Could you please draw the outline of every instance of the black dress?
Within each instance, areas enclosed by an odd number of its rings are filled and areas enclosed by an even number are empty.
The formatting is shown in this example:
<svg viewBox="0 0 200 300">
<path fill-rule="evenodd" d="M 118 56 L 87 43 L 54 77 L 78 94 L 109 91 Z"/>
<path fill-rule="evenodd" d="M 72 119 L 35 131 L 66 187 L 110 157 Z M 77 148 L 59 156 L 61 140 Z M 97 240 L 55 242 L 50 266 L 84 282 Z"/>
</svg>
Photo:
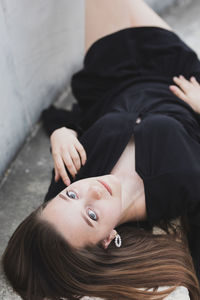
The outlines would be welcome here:
<svg viewBox="0 0 200 300">
<path fill-rule="evenodd" d="M 43 112 L 44 125 L 49 134 L 55 129 L 64 126 L 77 130 L 79 139 L 87 152 L 87 161 L 77 174 L 75 180 L 95 176 L 109 174 L 133 135 L 135 142 L 135 169 L 142 179 L 144 183 L 147 212 L 147 222 L 153 226 L 161 220 L 169 220 L 179 216 L 187 216 L 190 227 L 188 237 L 193 258 L 199 279 L 200 277 L 200 116 L 186 103 L 172 94 L 169 89 L 173 76 L 181 74 L 189 79 L 193 74 L 200 82 L 200 63 L 194 51 L 190 48 L 173 32 L 157 27 L 138 27 L 136 28 L 127 28 L 108 35 L 98 40 L 90 47 L 85 56 L 83 69 L 73 75 L 71 83 L 73 93 L 77 100 L 71 112 L 56 109 L 52 107 Z M 55 184 L 53 176 L 45 201 L 52 198 L 65 187 L 62 180 Z M 68 173 L 72 182 L 74 178 Z"/>
</svg>

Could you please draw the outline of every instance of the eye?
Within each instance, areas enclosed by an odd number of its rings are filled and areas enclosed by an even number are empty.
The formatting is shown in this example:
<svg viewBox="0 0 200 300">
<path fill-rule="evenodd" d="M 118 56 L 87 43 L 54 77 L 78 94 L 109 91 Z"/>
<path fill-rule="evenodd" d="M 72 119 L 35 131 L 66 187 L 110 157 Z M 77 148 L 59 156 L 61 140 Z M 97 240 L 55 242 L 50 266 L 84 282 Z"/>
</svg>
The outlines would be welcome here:
<svg viewBox="0 0 200 300">
<path fill-rule="evenodd" d="M 95 221 L 99 220 L 98 219 L 98 218 L 95 212 L 90 209 L 88 209 L 88 214 L 91 219 Z"/>
<path fill-rule="evenodd" d="M 76 193 L 72 192 L 74 191 L 68 191 L 67 189 L 66 194 L 69 198 L 75 199 L 76 197 Z M 74 197 L 74 195 L 75 195 L 75 196 Z"/>
</svg>

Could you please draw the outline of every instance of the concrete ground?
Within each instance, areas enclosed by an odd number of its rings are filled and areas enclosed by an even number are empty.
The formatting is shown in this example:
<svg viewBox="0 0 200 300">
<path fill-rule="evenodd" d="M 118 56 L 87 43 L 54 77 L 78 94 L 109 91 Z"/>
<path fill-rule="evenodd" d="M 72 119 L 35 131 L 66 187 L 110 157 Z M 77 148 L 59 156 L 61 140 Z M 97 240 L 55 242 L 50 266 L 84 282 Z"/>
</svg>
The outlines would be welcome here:
<svg viewBox="0 0 200 300">
<path fill-rule="evenodd" d="M 51 170 L 53 165 L 49 149 L 49 139 L 45 134 L 41 126 L 41 122 L 35 125 L 35 130 L 30 136 L 13 163 L 6 173 L 5 176 L 0 184 L 0 255 L 2 254 L 8 240 L 12 233 L 20 222 L 34 209 L 42 202 L 50 182 Z M 163 17 L 186 42 L 192 47 L 193 47 L 200 56 L 200 0 L 182 0 L 177 2 L 177 4 L 166 11 L 163 15 Z M 0 273 L 0 300 L 15 300 L 19 299 L 6 284 L 1 271 Z M 70 89 L 68 89 L 57 103 L 58 106 L 70 107 L 72 102 L 74 101 L 70 93 Z"/>
</svg>

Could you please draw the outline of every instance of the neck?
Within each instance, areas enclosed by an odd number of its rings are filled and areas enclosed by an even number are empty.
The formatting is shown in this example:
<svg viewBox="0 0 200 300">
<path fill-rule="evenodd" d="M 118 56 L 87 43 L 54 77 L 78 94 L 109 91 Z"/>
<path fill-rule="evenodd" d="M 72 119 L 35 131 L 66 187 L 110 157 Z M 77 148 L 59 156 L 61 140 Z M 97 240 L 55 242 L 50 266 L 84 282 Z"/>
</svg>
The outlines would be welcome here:
<svg viewBox="0 0 200 300">
<path fill-rule="evenodd" d="M 146 217 L 144 204 L 145 206 L 143 184 L 141 184 L 142 178 L 140 182 L 140 180 L 136 180 L 136 176 L 132 175 L 131 176 L 123 173 L 117 173 L 119 174 L 115 174 L 119 179 L 122 184 L 122 195 L 121 193 L 122 201 L 122 214 L 118 224 L 119 225 L 127 222 L 134 221 L 144 220 Z"/>
</svg>

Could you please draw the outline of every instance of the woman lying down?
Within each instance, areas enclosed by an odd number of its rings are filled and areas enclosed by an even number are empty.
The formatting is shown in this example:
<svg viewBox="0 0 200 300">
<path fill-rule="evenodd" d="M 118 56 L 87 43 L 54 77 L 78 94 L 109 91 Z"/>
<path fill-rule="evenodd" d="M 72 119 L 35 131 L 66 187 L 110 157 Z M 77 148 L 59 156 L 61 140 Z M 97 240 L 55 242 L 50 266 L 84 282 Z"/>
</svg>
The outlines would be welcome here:
<svg viewBox="0 0 200 300">
<path fill-rule="evenodd" d="M 105 299 L 130 299 L 134 300 L 157 299 L 200 299 L 199 279 L 200 273 L 200 103 L 200 63 L 194 51 L 185 44 L 161 18 L 141 0 L 86 0 L 86 51 L 83 68 L 73 75 L 71 83 L 73 93 L 77 100 L 71 111 L 56 110 L 52 107 L 43 112 L 44 125 L 50 136 L 54 168 L 52 179 L 45 201 L 20 224 L 12 236 L 4 253 L 2 261 L 5 274 L 12 287 L 24 300 L 61 299 L 79 299 L 84 296 L 99 297 Z M 166 234 L 154 234 L 151 229 L 156 225 L 165 230 Z M 178 217 L 181 221 L 181 226 L 170 226 L 172 220 Z"/>
</svg>

